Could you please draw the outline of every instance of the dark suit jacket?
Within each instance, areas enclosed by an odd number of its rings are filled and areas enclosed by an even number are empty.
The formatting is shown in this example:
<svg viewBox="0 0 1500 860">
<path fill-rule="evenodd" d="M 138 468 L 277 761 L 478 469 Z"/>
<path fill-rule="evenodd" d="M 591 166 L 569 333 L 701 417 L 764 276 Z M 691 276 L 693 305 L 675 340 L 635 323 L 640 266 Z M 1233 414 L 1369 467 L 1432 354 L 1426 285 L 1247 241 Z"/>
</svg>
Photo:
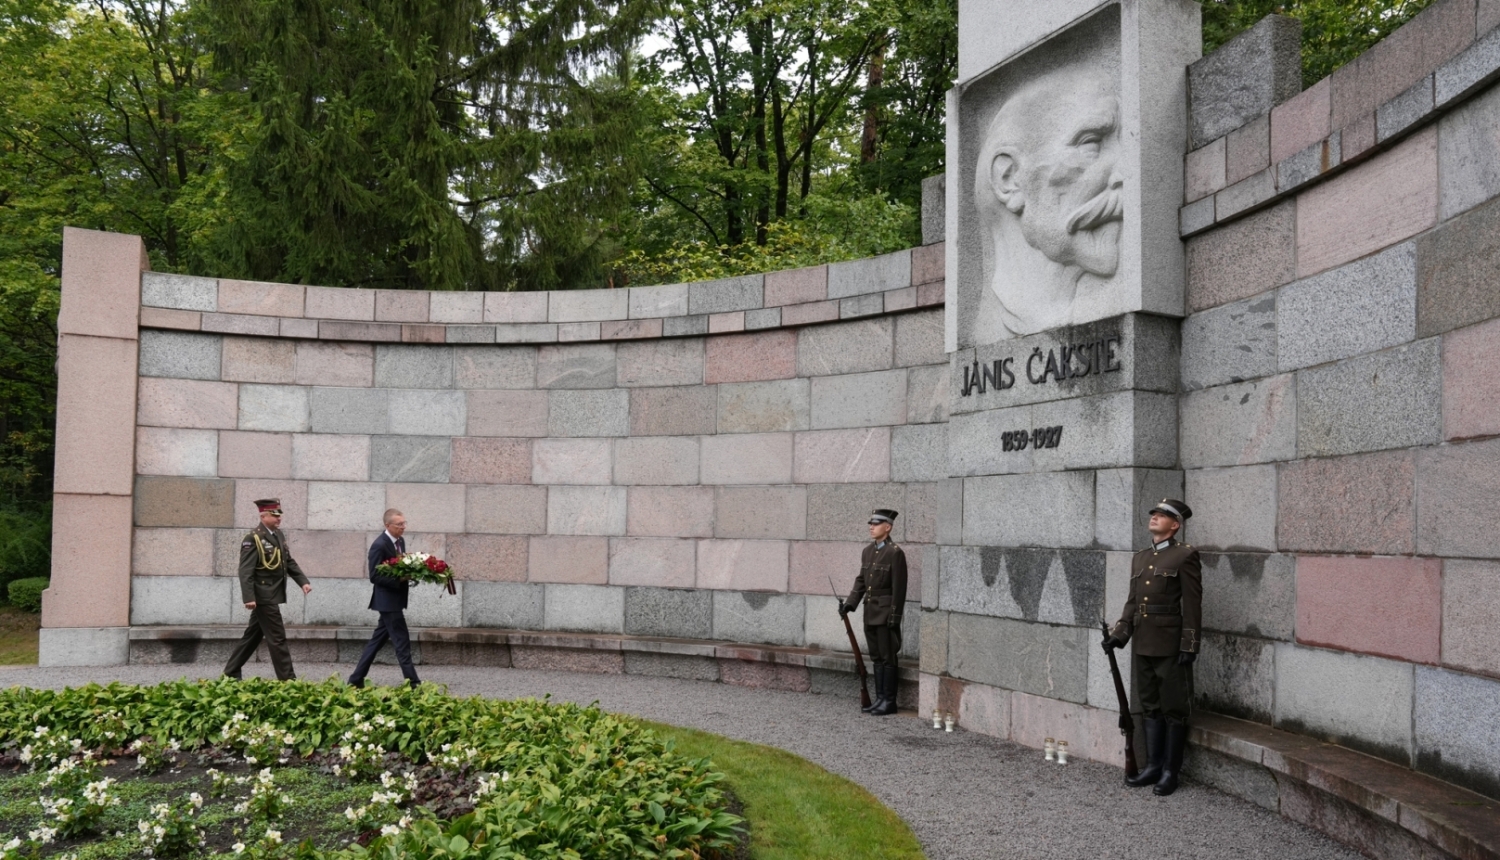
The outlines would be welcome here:
<svg viewBox="0 0 1500 860">
<path fill-rule="evenodd" d="M 376 566 L 397 555 L 397 550 L 391 538 L 383 530 L 370 547 L 368 554 L 368 575 L 374 586 L 369 609 L 382 612 L 403 610 L 407 608 L 409 584 L 398 578 L 377 574 Z"/>
</svg>

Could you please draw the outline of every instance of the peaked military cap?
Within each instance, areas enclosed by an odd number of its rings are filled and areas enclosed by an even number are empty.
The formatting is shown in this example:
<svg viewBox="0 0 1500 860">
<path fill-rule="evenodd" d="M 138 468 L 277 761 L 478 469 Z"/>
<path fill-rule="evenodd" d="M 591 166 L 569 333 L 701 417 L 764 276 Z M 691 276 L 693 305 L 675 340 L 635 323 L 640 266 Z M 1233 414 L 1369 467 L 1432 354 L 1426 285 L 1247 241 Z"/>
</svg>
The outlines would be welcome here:
<svg viewBox="0 0 1500 860">
<path fill-rule="evenodd" d="M 262 499 L 253 501 L 260 513 L 273 513 L 278 515 L 282 513 L 279 499 Z"/>
<path fill-rule="evenodd" d="M 871 525 L 881 522 L 894 523 L 894 519 L 898 516 L 898 512 L 890 509 L 875 509 L 872 513 L 868 522 Z"/>
<path fill-rule="evenodd" d="M 1172 517 L 1182 523 L 1192 517 L 1192 510 L 1185 502 L 1175 499 L 1165 498 L 1149 509 L 1148 513 L 1154 513 L 1159 512 Z"/>
</svg>

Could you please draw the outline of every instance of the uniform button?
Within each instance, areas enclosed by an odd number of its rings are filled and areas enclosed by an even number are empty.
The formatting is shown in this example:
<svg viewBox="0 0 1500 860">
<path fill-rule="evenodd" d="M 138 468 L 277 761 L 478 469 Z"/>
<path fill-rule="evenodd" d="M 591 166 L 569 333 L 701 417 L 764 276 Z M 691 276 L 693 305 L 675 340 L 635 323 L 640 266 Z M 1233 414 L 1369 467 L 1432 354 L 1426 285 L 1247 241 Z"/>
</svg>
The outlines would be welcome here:
<svg viewBox="0 0 1500 860">
<path fill-rule="evenodd" d="M 1148 566 L 1148 570 L 1150 570 L 1154 569 L 1154 565 L 1150 566 Z"/>
</svg>

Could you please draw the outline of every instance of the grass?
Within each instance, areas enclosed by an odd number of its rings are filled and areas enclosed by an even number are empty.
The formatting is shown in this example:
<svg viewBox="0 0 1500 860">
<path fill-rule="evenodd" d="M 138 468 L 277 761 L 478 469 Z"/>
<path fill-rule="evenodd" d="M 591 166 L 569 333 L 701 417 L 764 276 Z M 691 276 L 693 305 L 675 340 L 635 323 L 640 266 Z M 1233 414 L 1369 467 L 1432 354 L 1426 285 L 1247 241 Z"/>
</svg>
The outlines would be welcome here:
<svg viewBox="0 0 1500 860">
<path fill-rule="evenodd" d="M 38 661 L 38 646 L 40 615 L 25 612 L 8 605 L 0 604 L 0 665 L 35 665 Z"/>
<path fill-rule="evenodd" d="M 744 804 L 743 816 L 749 820 L 751 860 L 922 860 L 924 855 L 917 839 L 905 822 L 861 787 L 806 760 L 782 750 L 734 740 L 696 730 L 643 721 L 687 756 L 712 758 L 713 768 L 725 774 L 725 786 Z"/>
</svg>

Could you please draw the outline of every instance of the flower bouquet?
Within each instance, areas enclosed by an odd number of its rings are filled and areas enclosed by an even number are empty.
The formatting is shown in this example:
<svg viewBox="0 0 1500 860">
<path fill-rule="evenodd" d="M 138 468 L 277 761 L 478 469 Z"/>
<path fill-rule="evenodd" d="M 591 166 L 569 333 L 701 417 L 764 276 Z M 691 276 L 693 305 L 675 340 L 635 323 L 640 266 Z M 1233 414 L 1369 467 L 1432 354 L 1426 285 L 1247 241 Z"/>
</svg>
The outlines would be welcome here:
<svg viewBox="0 0 1500 860">
<path fill-rule="evenodd" d="M 397 557 L 391 558 L 376 566 L 377 574 L 398 578 L 414 583 L 429 583 L 444 586 L 449 594 L 457 594 L 453 581 L 453 569 L 443 560 L 427 553 L 417 552 L 408 552 Z"/>
</svg>

